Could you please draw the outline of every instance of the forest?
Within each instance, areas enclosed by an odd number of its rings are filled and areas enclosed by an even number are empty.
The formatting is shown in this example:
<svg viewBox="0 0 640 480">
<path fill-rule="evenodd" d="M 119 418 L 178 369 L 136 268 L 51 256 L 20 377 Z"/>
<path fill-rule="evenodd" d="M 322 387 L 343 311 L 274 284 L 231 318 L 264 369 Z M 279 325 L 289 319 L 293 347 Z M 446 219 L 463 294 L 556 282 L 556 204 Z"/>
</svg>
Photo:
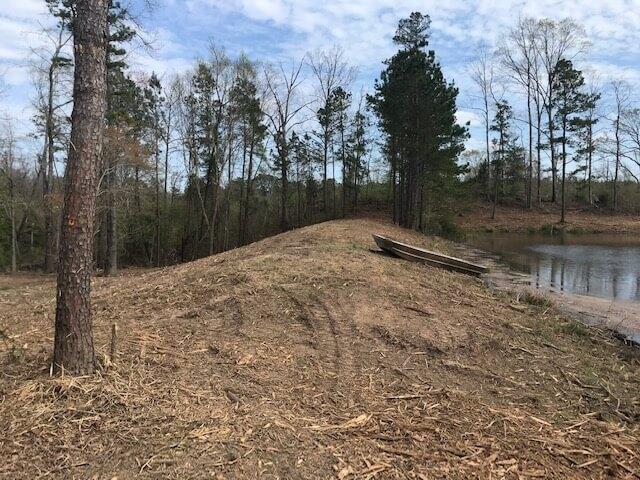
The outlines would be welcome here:
<svg viewBox="0 0 640 480">
<path fill-rule="evenodd" d="M 144 32 L 125 6 L 110 2 L 108 24 L 106 131 L 97 174 L 94 267 L 107 276 L 121 268 L 163 266 L 184 262 L 243 245 L 292 228 L 371 211 L 386 211 L 398 224 L 425 232 L 446 232 L 453 229 L 451 217 L 475 202 L 498 204 L 534 209 L 544 204 L 558 207 L 559 221 L 564 221 L 568 207 L 610 212 L 640 212 L 640 105 L 630 83 L 618 78 L 603 78 L 588 68 L 589 41 L 584 28 L 572 20 L 520 18 L 495 44 L 477 47 L 466 71 L 475 88 L 470 92 L 482 131 L 482 148 L 467 148 L 470 126 L 459 122 L 459 86 L 446 76 L 435 51 L 430 48 L 430 17 L 418 12 L 401 21 L 393 41 L 399 51 L 389 59 L 372 87 L 357 89 L 358 70 L 339 46 L 311 52 L 302 58 L 272 63 L 226 52 L 224 45 L 212 43 L 208 53 L 184 73 L 164 76 L 129 69 L 126 51 Z M 46 0 L 56 27 L 45 29 L 49 47 L 33 52 L 34 115 L 29 133 L 15 132 L 11 116 L 4 115 L 0 132 L 0 269 L 55 271 L 64 193 L 64 173 L 69 150 L 74 66 L 72 47 L 73 1 Z"/>
</svg>

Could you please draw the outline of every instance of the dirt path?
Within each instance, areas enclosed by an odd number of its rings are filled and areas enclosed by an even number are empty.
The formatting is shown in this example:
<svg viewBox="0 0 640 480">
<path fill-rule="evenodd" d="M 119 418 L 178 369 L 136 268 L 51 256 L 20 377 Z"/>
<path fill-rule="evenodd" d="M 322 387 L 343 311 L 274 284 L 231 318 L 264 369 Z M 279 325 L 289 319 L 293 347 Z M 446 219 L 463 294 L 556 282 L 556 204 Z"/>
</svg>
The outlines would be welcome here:
<svg viewBox="0 0 640 480">
<path fill-rule="evenodd" d="M 600 329 L 586 329 L 549 307 L 488 288 L 478 279 L 423 266 L 375 253 L 371 233 L 376 232 L 428 248 L 447 250 L 449 244 L 377 221 L 345 219 L 289 232 L 242 248 L 180 266 L 94 281 L 93 294 L 95 341 L 104 371 L 92 378 L 48 378 L 52 342 L 55 287 L 52 279 L 38 278 L 13 287 L 11 278 L 0 278 L 0 322 L 0 478 L 190 478 L 416 479 L 637 478 L 640 471 L 640 353 Z M 107 356 L 112 323 L 119 325 L 119 349 L 114 365 Z"/>
</svg>

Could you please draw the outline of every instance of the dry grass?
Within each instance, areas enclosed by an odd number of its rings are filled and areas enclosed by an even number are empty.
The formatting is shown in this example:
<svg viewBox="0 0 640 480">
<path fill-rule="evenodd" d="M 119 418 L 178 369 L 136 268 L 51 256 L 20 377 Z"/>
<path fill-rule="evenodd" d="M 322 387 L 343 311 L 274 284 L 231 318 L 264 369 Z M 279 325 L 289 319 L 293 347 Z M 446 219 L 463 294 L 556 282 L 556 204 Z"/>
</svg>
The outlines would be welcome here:
<svg viewBox="0 0 640 480">
<path fill-rule="evenodd" d="M 591 211 L 572 209 L 568 210 L 565 224 L 559 224 L 560 218 L 560 212 L 558 208 L 547 204 L 541 208 L 537 207 L 532 210 L 502 206 L 498 208 L 496 219 L 491 220 L 491 206 L 487 204 L 477 204 L 468 212 L 456 218 L 456 224 L 466 230 L 488 230 L 502 232 L 513 232 L 524 233 L 534 231 L 551 231 L 551 229 L 582 233 L 640 233 L 640 218 L 634 215 L 622 214 L 612 215 L 605 211 L 600 213 Z"/>
<path fill-rule="evenodd" d="M 372 231 L 437 249 L 445 246 L 381 222 L 353 220 L 332 222 L 295 231 L 239 249 L 182 266 L 94 281 L 95 338 L 105 369 L 93 378 L 49 378 L 48 367 L 53 331 L 54 284 L 46 278 L 0 292 L 0 360 L 3 372 L 0 378 L 0 477 L 7 478 L 356 478 L 637 478 L 640 471 L 640 369 L 638 352 L 597 330 L 573 329 L 549 307 L 488 291 L 478 280 L 373 253 Z M 119 327 L 119 353 L 113 365 L 107 358 L 111 324 Z"/>
</svg>

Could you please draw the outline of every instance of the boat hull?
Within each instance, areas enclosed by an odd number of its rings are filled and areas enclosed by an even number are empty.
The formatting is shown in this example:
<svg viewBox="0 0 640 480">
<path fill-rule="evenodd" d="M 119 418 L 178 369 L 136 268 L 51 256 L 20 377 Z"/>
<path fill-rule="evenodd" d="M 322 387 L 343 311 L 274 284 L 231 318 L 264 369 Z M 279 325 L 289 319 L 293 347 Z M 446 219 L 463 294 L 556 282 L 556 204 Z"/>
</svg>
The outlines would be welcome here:
<svg viewBox="0 0 640 480">
<path fill-rule="evenodd" d="M 375 242 L 381 249 L 406 260 L 423 263 L 432 266 L 470 275 L 478 276 L 488 272 L 488 268 L 481 265 L 476 264 L 457 258 L 402 243 L 383 236 L 374 234 L 373 237 Z"/>
</svg>

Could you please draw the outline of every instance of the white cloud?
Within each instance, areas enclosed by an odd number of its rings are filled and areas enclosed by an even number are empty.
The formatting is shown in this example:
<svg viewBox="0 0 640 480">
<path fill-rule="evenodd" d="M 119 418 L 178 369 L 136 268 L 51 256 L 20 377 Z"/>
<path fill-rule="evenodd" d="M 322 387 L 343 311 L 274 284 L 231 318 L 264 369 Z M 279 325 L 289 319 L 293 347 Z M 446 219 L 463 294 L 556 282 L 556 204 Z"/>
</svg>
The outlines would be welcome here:
<svg viewBox="0 0 640 480">
<path fill-rule="evenodd" d="M 483 125 L 483 121 L 480 115 L 474 112 L 462 109 L 457 111 L 456 117 L 457 123 L 461 125 L 465 125 L 469 122 L 471 128 L 477 127 Z"/>
<path fill-rule="evenodd" d="M 342 45 L 351 63 L 359 66 L 361 77 L 359 83 L 369 86 L 382 67 L 381 61 L 393 54 L 394 48 L 391 39 L 398 20 L 417 10 L 432 15 L 432 45 L 443 65 L 447 78 L 455 80 L 461 91 L 460 121 L 470 120 L 475 128 L 480 122 L 473 110 L 472 88 L 465 67 L 478 43 L 492 44 L 521 16 L 561 18 L 570 16 L 584 25 L 593 47 L 581 64 L 601 73 L 603 77 L 620 76 L 640 87 L 640 57 L 636 51 L 640 41 L 640 0 L 448 0 L 298 0 L 164 0 L 150 19 L 145 19 L 146 28 L 157 38 L 155 54 L 136 49 L 130 53 L 130 62 L 135 70 L 155 71 L 160 74 L 186 70 L 197 57 L 206 56 L 206 43 L 210 37 L 234 52 L 244 50 L 261 60 L 301 58 L 306 52 L 336 44 Z M 6 82 L 14 86 L 11 95 L 22 96 L 25 106 L 28 102 L 29 75 L 26 67 L 30 48 L 38 44 L 39 23 L 53 21 L 47 16 L 44 0 L 0 0 L 0 42 L 0 72 L 6 72 Z M 141 0 L 131 0 L 135 6 Z"/>
</svg>

